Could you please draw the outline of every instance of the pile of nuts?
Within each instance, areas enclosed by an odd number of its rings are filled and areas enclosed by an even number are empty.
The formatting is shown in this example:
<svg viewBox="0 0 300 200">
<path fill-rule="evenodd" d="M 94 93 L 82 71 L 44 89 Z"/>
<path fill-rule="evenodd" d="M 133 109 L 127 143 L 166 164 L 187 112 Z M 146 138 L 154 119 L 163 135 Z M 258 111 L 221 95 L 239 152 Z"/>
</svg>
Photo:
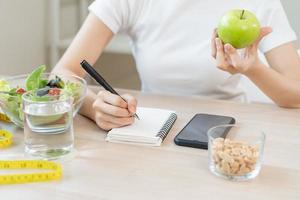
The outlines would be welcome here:
<svg viewBox="0 0 300 200">
<path fill-rule="evenodd" d="M 213 160 L 217 171 L 227 175 L 244 175 L 254 170 L 258 159 L 259 153 L 259 147 L 253 147 L 245 143 L 246 142 L 234 141 L 229 139 L 219 138 L 215 138 L 212 143 L 212 147 L 211 151 Z"/>
</svg>

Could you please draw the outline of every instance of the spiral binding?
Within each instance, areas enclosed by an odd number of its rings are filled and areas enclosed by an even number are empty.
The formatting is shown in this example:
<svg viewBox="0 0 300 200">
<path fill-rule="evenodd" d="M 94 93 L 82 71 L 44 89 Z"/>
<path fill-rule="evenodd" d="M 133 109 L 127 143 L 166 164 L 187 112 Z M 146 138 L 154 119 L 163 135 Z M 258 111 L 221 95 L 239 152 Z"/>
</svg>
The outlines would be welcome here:
<svg viewBox="0 0 300 200">
<path fill-rule="evenodd" d="M 160 137 L 162 140 L 163 141 L 166 137 L 172 127 L 172 126 L 176 120 L 177 118 L 177 117 L 176 113 L 172 113 L 168 119 L 166 121 L 162 128 L 161 128 L 156 136 L 156 137 Z"/>
</svg>

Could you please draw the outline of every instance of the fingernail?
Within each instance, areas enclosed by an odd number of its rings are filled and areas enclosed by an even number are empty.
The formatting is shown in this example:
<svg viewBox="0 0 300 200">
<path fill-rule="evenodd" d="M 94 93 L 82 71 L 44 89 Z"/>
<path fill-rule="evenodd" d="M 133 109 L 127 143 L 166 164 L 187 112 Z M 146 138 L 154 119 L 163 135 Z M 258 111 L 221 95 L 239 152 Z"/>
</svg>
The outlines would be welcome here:
<svg viewBox="0 0 300 200">
<path fill-rule="evenodd" d="M 228 44 L 226 44 L 225 47 L 225 51 L 230 51 L 231 50 L 231 46 Z"/>
<path fill-rule="evenodd" d="M 225 48 L 224 48 L 227 53 L 229 50 L 230 50 L 228 46 L 229 45 L 225 45 Z"/>
<path fill-rule="evenodd" d="M 129 110 L 134 114 L 136 111 L 136 110 L 135 106 L 130 106 Z"/>
</svg>

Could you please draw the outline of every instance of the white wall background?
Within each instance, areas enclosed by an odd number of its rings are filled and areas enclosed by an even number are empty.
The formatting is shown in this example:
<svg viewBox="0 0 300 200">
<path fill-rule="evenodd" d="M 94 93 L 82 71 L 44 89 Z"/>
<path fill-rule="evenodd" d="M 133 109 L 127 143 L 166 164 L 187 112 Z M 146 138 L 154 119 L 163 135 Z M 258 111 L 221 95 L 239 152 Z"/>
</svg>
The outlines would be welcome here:
<svg viewBox="0 0 300 200">
<path fill-rule="evenodd" d="M 9 75 L 27 73 L 35 67 L 41 64 L 48 63 L 49 54 L 47 50 L 48 34 L 49 27 L 48 14 L 48 4 L 50 0 L 0 0 L 0 60 L 0 75 Z M 63 26 L 65 31 L 62 34 L 62 36 L 69 36 L 73 34 L 73 32 L 77 30 L 76 19 L 76 8 L 73 4 L 78 0 L 62 0 L 65 8 L 62 12 L 62 16 L 64 20 Z M 300 0 L 281 0 L 286 10 L 291 23 L 299 38 L 300 36 L 300 11 L 299 13 L 300 4 Z M 300 49 L 300 39 L 298 42 L 298 46 Z"/>
<path fill-rule="evenodd" d="M 46 54 L 45 43 L 46 39 L 45 30 L 45 17 L 46 19 L 45 11 L 46 9 L 45 4 L 45 0 L 0 0 L 0 71 L 0 75 L 8 75 L 24 73 L 30 71 L 33 67 L 45 62 L 46 60 Z"/>
<path fill-rule="evenodd" d="M 298 49 L 300 49 L 300 13 L 299 8 L 300 10 L 300 1 L 298 0 L 281 0 L 282 3 L 288 16 L 290 23 L 293 29 L 295 30 L 298 37 L 297 46 L 298 44 Z"/>
<path fill-rule="evenodd" d="M 0 0 L 0 57 L 1 61 L 0 68 L 0 75 L 13 75 L 27 73 L 31 71 L 34 68 L 42 64 L 49 64 L 49 51 L 48 47 L 49 41 L 50 24 L 49 13 L 49 0 Z M 62 30 L 61 37 L 68 37 L 73 35 L 78 29 L 76 12 L 78 11 L 75 3 L 79 0 L 62 0 L 63 9 L 61 10 L 61 14 L 63 21 L 61 25 Z"/>
</svg>

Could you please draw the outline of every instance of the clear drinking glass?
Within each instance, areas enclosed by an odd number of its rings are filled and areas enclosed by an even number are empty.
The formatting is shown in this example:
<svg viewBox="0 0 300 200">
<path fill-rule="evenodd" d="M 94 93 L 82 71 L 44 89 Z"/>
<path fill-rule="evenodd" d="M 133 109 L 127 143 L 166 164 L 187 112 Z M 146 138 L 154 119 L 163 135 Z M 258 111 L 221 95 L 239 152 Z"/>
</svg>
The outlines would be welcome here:
<svg viewBox="0 0 300 200">
<path fill-rule="evenodd" d="M 44 89 L 39 90 L 35 90 L 25 93 L 22 97 L 24 116 L 24 120 L 25 152 L 32 156 L 38 157 L 44 159 L 56 159 L 64 156 L 72 151 L 74 142 L 72 108 L 72 99 L 71 95 L 60 89 L 55 89 L 55 91 L 50 94 Z"/>
<path fill-rule="evenodd" d="M 209 144 L 208 142 L 209 160 L 209 168 L 212 173 L 216 175 L 227 179 L 239 181 L 249 180 L 255 178 L 259 173 L 261 166 L 265 140 L 265 135 L 261 130 L 256 130 L 253 126 L 237 125 L 221 125 L 212 128 L 207 132 L 208 136 Z M 224 135 L 226 136 L 224 140 Z"/>
</svg>

